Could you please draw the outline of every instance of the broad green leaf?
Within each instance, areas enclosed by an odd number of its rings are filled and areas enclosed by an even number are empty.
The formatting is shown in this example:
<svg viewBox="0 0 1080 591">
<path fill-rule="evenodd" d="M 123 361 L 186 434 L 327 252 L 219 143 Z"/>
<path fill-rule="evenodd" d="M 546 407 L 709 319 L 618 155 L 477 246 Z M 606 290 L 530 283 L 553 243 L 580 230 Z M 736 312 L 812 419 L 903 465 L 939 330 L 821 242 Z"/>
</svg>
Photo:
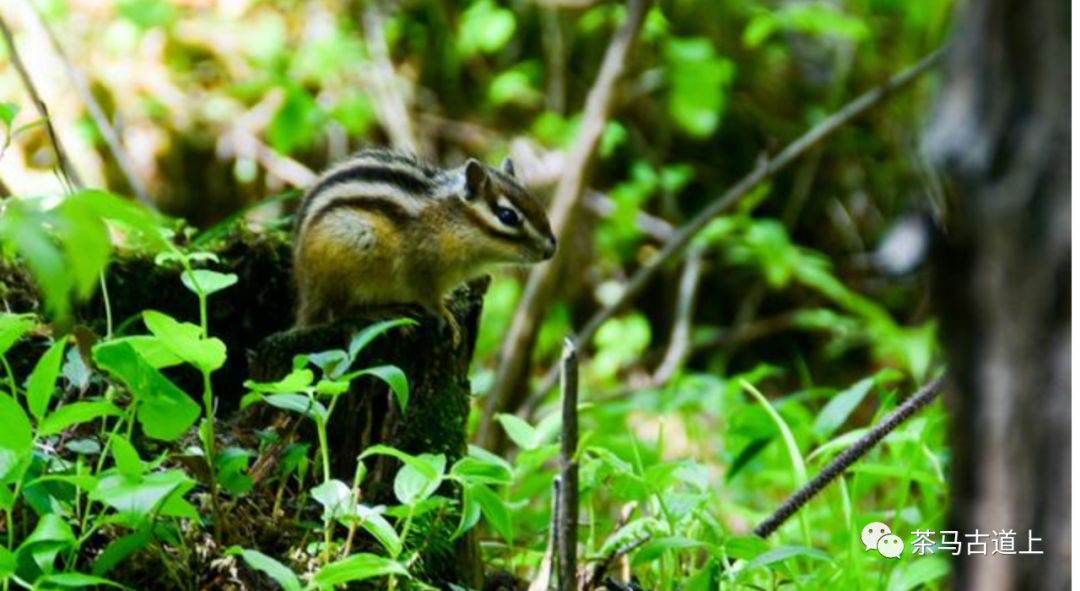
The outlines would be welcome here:
<svg viewBox="0 0 1080 591">
<path fill-rule="evenodd" d="M 30 330 L 35 324 L 34 316 L 30 314 L 0 314 L 0 355 L 6 354 L 13 344 Z"/>
<path fill-rule="evenodd" d="M 202 269 L 195 269 L 189 272 L 185 270 L 180 277 L 185 287 L 197 295 L 201 292 L 205 296 L 210 296 L 237 283 L 238 278 L 235 274 L 227 273 L 220 273 L 215 271 Z"/>
<path fill-rule="evenodd" d="M 415 320 L 408 318 L 400 318 L 389 320 L 381 321 L 366 327 L 358 332 L 351 340 L 348 348 L 348 352 L 350 364 L 354 362 L 360 352 L 372 341 L 377 337 L 389 331 L 394 328 L 405 326 L 414 326 L 418 324 Z"/>
<path fill-rule="evenodd" d="M 216 483 L 231 494 L 239 496 L 250 492 L 254 484 L 252 477 L 246 473 L 253 452 L 237 447 L 228 447 L 215 456 L 216 472 Z"/>
<path fill-rule="evenodd" d="M 353 502 L 353 498 L 349 486 L 340 480 L 333 479 L 322 483 L 311 490 L 311 495 L 324 509 L 323 518 L 327 520 L 335 520 L 347 515 Z"/>
<path fill-rule="evenodd" d="M 122 522 L 130 527 L 137 527 L 150 517 L 157 508 L 164 506 L 166 500 L 172 495 L 182 496 L 196 484 L 178 469 L 162 472 L 155 472 L 135 480 L 126 477 L 118 473 L 107 475 L 101 478 L 96 489 L 90 493 L 90 499 L 104 503 L 116 510 Z M 162 509 L 162 515 L 167 513 Z"/>
<path fill-rule="evenodd" d="M 358 504 L 353 519 L 359 520 L 361 527 L 372 535 L 384 548 L 390 556 L 396 558 L 401 554 L 404 545 L 397 532 L 393 527 L 381 514 L 381 509 L 376 509 L 364 506 Z"/>
<path fill-rule="evenodd" d="M 504 463 L 487 461 L 472 457 L 464 457 L 454 464 L 450 472 L 451 477 L 463 482 L 473 482 L 487 484 L 509 484 L 512 479 L 512 473 Z"/>
<path fill-rule="evenodd" d="M 50 348 L 38 361 L 28 380 L 27 387 L 27 403 L 31 414 L 39 421 L 44 417 L 49 402 L 54 392 L 62 361 L 67 339 L 62 338 L 53 344 Z"/>
<path fill-rule="evenodd" d="M 693 550 L 707 546 L 704 542 L 680 536 L 668 536 L 653 539 L 644 544 L 640 549 L 635 552 L 632 561 L 632 566 L 639 566 L 657 559 L 668 552 L 677 553 L 688 550 Z"/>
<path fill-rule="evenodd" d="M 146 526 L 133 533 L 125 535 L 110 542 L 94 562 L 91 571 L 94 576 L 103 576 L 119 564 L 148 545 L 152 538 L 152 527 Z"/>
<path fill-rule="evenodd" d="M 119 473 L 128 478 L 135 479 L 139 478 L 143 472 L 143 464 L 137 452 L 132 444 L 123 436 L 119 434 L 114 434 L 110 440 L 110 450 Z"/>
<path fill-rule="evenodd" d="M 317 587 L 321 589 L 332 589 L 337 585 L 390 575 L 409 577 L 408 571 L 402 564 L 386 558 L 370 554 L 358 553 L 341 560 L 328 564 L 320 569 L 315 575 L 312 584 L 308 588 Z"/>
<path fill-rule="evenodd" d="M 351 360 L 347 352 L 341 349 L 335 349 L 309 355 L 308 360 L 319 368 L 325 376 L 332 378 L 337 378 L 343 375 L 347 370 Z"/>
<path fill-rule="evenodd" d="M 91 402 L 76 402 L 65 405 L 49 413 L 39 425 L 38 429 L 39 435 L 46 436 L 58 434 L 72 426 L 87 423 L 103 417 L 111 417 L 122 416 L 122 411 L 110 402 L 102 400 Z"/>
<path fill-rule="evenodd" d="M 481 484 L 477 484 L 470 487 L 471 496 L 479 506 L 488 523 L 507 541 L 513 539 L 512 520 L 510 511 L 505 502 L 486 486 Z"/>
<path fill-rule="evenodd" d="M 249 566 L 267 575 L 281 586 L 284 591 L 301 591 L 302 587 L 299 579 L 293 571 L 275 559 L 256 550 L 245 549 L 238 546 L 233 546 L 227 550 L 226 555 L 240 555 Z"/>
<path fill-rule="evenodd" d="M 496 418 L 503 427 L 512 441 L 520 448 L 526 450 L 535 449 L 541 443 L 540 438 L 536 430 L 525 421 L 512 414 L 499 414 Z"/>
<path fill-rule="evenodd" d="M 149 310 L 143 313 L 143 320 L 149 330 L 160 339 L 162 344 L 172 352 L 197 368 L 205 372 L 212 372 L 223 366 L 226 358 L 226 348 L 223 342 L 215 338 L 203 338 L 201 328 L 193 324 L 180 322 L 160 312 Z"/>
<path fill-rule="evenodd" d="M 4 546 L 0 546 L 0 581 L 4 581 L 13 574 L 15 573 L 17 566 L 16 556 Z"/>
<path fill-rule="evenodd" d="M 407 506 L 414 506 L 425 500 L 435 493 L 441 483 L 445 468 L 446 460 L 444 455 L 421 454 L 415 458 L 418 462 L 407 462 L 399 471 L 395 478 L 394 485 L 395 495 L 400 502 Z M 420 462 L 426 465 L 426 469 L 418 466 Z"/>
<path fill-rule="evenodd" d="M 41 571 L 47 574 L 53 571 L 56 556 L 62 551 L 72 546 L 77 540 L 70 525 L 61 517 L 53 513 L 49 513 L 41 516 L 33 532 L 21 543 L 16 552 L 18 562 L 24 564 L 32 560 Z"/>
<path fill-rule="evenodd" d="M 291 394 L 284 393 L 263 396 L 263 400 L 268 404 L 280 409 L 298 413 L 314 420 L 321 421 L 326 421 L 328 414 L 327 409 L 318 401 L 306 395 L 300 394 Z"/>
<path fill-rule="evenodd" d="M 147 363 L 129 343 L 119 339 L 99 344 L 93 348 L 93 356 L 96 364 L 124 382 L 135 397 L 138 405 L 136 415 L 146 434 L 151 438 L 168 441 L 175 440 L 194 424 L 201 412 L 200 407 L 188 396 L 157 370 Z"/>
<path fill-rule="evenodd" d="M 308 369 L 295 369 L 280 381 L 269 383 L 260 383 L 249 380 L 244 382 L 244 387 L 256 392 L 269 393 L 297 393 L 302 392 L 311 386 L 314 380 L 314 373 Z"/>
<path fill-rule="evenodd" d="M 451 538 L 455 540 L 473 528 L 478 523 L 481 516 L 481 508 L 479 503 L 473 498 L 472 485 L 466 482 L 462 489 L 462 493 L 461 504 L 462 508 L 459 523 Z"/>
<path fill-rule="evenodd" d="M 8 394 L 0 392 L 0 417 L 3 417 L 3 428 L 0 428 L 0 484 L 9 482 L 12 476 L 16 476 L 17 469 L 29 456 L 32 450 L 33 436 L 32 429 L 29 419 L 21 406 Z"/>
<path fill-rule="evenodd" d="M 403 371 L 397 367 L 392 365 L 384 365 L 358 371 L 348 374 L 341 379 L 344 381 L 350 381 L 355 378 L 368 375 L 377 377 L 389 385 L 396 397 L 403 412 L 407 410 L 409 399 L 409 387 L 407 378 Z"/>
<path fill-rule="evenodd" d="M 154 368 L 159 369 L 175 366 L 184 363 L 184 359 L 174 353 L 162 343 L 161 339 L 153 336 L 145 335 L 125 337 L 122 339 L 131 344 L 141 357 Z"/>
</svg>

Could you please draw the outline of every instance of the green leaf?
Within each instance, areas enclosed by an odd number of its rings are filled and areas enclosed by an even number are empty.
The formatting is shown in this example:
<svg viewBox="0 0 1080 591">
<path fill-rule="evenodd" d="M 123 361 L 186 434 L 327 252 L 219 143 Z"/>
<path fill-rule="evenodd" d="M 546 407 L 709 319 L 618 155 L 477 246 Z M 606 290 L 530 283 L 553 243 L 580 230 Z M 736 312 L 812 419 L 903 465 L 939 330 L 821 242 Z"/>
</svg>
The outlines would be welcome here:
<svg viewBox="0 0 1080 591">
<path fill-rule="evenodd" d="M 358 332 L 351 340 L 348 349 L 349 360 L 350 364 L 354 362 L 360 352 L 372 341 L 377 337 L 385 333 L 394 328 L 405 326 L 414 326 L 418 324 L 415 320 L 408 318 L 396 319 L 381 321 L 366 327 Z"/>
<path fill-rule="evenodd" d="M 937 556 L 927 556 L 916 560 L 904 562 L 892 571 L 888 587 L 888 591 L 909 591 L 923 586 L 948 575 L 951 569 L 947 559 Z"/>
<path fill-rule="evenodd" d="M 642 546 L 634 555 L 632 561 L 632 566 L 639 566 L 657 559 L 668 552 L 673 552 L 677 554 L 682 551 L 700 548 L 707 546 L 706 544 L 700 541 L 684 537 L 676 536 L 668 536 L 653 539 Z"/>
<path fill-rule="evenodd" d="M 513 11 L 496 5 L 492 0 L 481 0 L 473 3 L 462 13 L 458 38 L 458 49 L 463 58 L 469 58 L 479 53 L 493 53 L 503 48 L 513 36 L 516 29 L 516 21 Z"/>
<path fill-rule="evenodd" d="M 279 152 L 288 155 L 297 150 L 311 145 L 316 138 L 316 130 L 321 129 L 321 123 L 325 116 L 316 101 L 304 87 L 295 83 L 289 83 L 284 86 L 284 100 L 271 121 L 266 133 L 271 145 Z"/>
<path fill-rule="evenodd" d="M 11 575 L 15 573 L 17 566 L 16 556 L 4 546 L 0 546 L 0 581 L 6 581 Z"/>
<path fill-rule="evenodd" d="M 479 506 L 488 523 L 507 541 L 513 539 L 512 520 L 510 512 L 505 502 L 488 487 L 481 484 L 477 484 L 470 487 L 471 496 Z"/>
<path fill-rule="evenodd" d="M 110 448 L 116 466 L 118 470 L 123 476 L 134 479 L 138 479 L 143 474 L 143 464 L 137 452 L 132 444 L 123 436 L 119 434 L 114 434 L 110 439 Z"/>
<path fill-rule="evenodd" d="M 356 508 L 356 514 L 354 518 L 359 520 L 361 527 L 377 539 L 391 557 L 396 558 L 402 553 L 403 543 L 395 529 L 381 514 L 381 508 L 375 509 L 359 505 Z"/>
<path fill-rule="evenodd" d="M 670 67 L 670 87 L 668 99 L 669 110 L 674 121 L 687 133 L 698 138 L 707 138 L 717 130 L 727 102 L 726 94 L 735 74 L 734 62 L 717 56 L 711 41 L 706 38 L 679 39 L 673 38 L 668 41 L 666 54 Z"/>
<path fill-rule="evenodd" d="M 215 458 L 216 468 L 216 483 L 231 494 L 238 496 L 250 492 L 254 484 L 252 477 L 246 473 L 253 452 L 237 447 L 228 447 L 220 452 Z"/>
<path fill-rule="evenodd" d="M 28 380 L 27 389 L 27 403 L 31 414 L 40 421 L 45 415 L 50 400 L 54 392 L 67 341 L 66 337 L 55 342 L 45 354 L 38 361 Z"/>
<path fill-rule="evenodd" d="M 136 351 L 145 361 L 156 369 L 160 369 L 175 366 L 184 363 L 184 359 L 174 353 L 162 343 L 161 339 L 153 336 L 145 335 L 125 337 L 122 339 L 131 344 Z"/>
<path fill-rule="evenodd" d="M 6 129 L 10 130 L 15 118 L 20 110 L 20 106 L 18 104 L 11 102 L 0 102 L 0 121 L 2 121 Z"/>
<path fill-rule="evenodd" d="M 308 360 L 319 368 L 325 376 L 332 378 L 338 378 L 343 375 L 348 368 L 351 360 L 347 352 L 341 349 L 335 349 L 309 355 Z"/>
<path fill-rule="evenodd" d="M 191 291 L 197 295 L 201 293 L 206 297 L 231 286 L 237 283 L 238 277 L 234 274 L 229 274 L 203 269 L 195 269 L 189 272 L 185 270 L 181 276 L 182 283 Z"/>
<path fill-rule="evenodd" d="M 109 401 L 96 401 L 94 402 L 77 402 L 65 405 L 49 413 L 39 425 L 38 429 L 39 435 L 46 436 L 58 434 L 72 426 L 89 422 L 108 416 L 122 416 L 123 412 Z"/>
<path fill-rule="evenodd" d="M 152 538 L 152 527 L 146 526 L 133 533 L 125 535 L 112 541 L 102 552 L 100 556 L 94 561 L 91 571 L 94 576 L 103 576 L 119 564 L 148 545 Z"/>
<path fill-rule="evenodd" d="M 35 580 L 34 589 L 48 589 L 54 587 L 65 587 L 76 588 L 91 587 L 103 585 L 124 589 L 129 589 L 128 587 L 101 577 L 75 572 L 65 572 L 45 575 Z"/>
<path fill-rule="evenodd" d="M 323 421 L 327 419 L 328 413 L 327 409 L 318 401 L 306 395 L 300 394 L 291 394 L 284 393 L 265 396 L 262 398 L 266 403 L 280 409 L 298 413 L 314 420 Z"/>
<path fill-rule="evenodd" d="M 472 485 L 467 483 L 462 487 L 461 512 L 461 517 L 458 525 L 451 537 L 452 540 L 456 540 L 474 527 L 478 523 L 481 516 L 481 508 L 479 503 L 473 498 Z"/>
<path fill-rule="evenodd" d="M 832 557 L 828 553 L 814 548 L 802 546 L 781 546 L 760 555 L 747 563 L 744 570 L 749 570 L 759 567 L 784 561 L 794 557 L 802 557 L 824 561 L 832 561 Z"/>
<path fill-rule="evenodd" d="M 267 575 L 281 586 L 284 591 L 298 591 L 302 589 L 300 581 L 296 574 L 290 569 L 275 559 L 256 550 L 245 549 L 238 546 L 233 546 L 227 550 L 226 555 L 240 555 L 249 566 Z"/>
<path fill-rule="evenodd" d="M 328 564 L 319 570 L 314 576 L 313 583 L 309 588 L 316 586 L 321 589 L 333 589 L 336 585 L 390 575 L 409 577 L 408 571 L 402 564 L 386 558 L 370 554 L 358 553 L 341 560 Z"/>
<path fill-rule="evenodd" d="M 156 369 L 147 363 L 130 344 L 120 339 L 96 345 L 93 350 L 95 364 L 124 382 L 138 402 L 136 417 L 148 436 L 156 439 L 168 441 L 175 440 L 194 424 L 202 411 L 199 406 Z"/>
<path fill-rule="evenodd" d="M 33 436 L 32 429 L 29 419 L 21 406 L 8 394 L 0 392 L 0 417 L 3 417 L 3 428 L 0 428 L 0 484 L 9 482 L 12 476 L 16 476 L 18 467 L 28 458 L 32 450 Z"/>
<path fill-rule="evenodd" d="M 339 480 L 331 479 L 311 489 L 311 496 L 324 508 L 323 520 L 336 520 L 347 514 L 353 502 L 352 494 L 348 485 Z"/>
<path fill-rule="evenodd" d="M 445 470 L 446 458 L 441 454 L 421 454 L 415 458 L 417 462 L 408 462 L 399 471 L 395 478 L 394 485 L 395 496 L 403 504 L 409 506 L 415 506 L 427 499 L 436 492 L 441 482 Z"/>
<path fill-rule="evenodd" d="M 379 378 L 390 386 L 396 397 L 403 413 L 407 410 L 409 399 L 409 387 L 407 378 L 403 371 L 397 367 L 392 365 L 385 365 L 362 370 L 348 374 L 342 378 L 342 380 L 349 381 L 358 377 L 365 376 L 374 376 Z"/>
<path fill-rule="evenodd" d="M 0 314 L 0 355 L 6 354 L 13 344 L 30 330 L 35 324 L 34 316 L 30 314 Z"/>
<path fill-rule="evenodd" d="M 138 479 L 132 479 L 117 473 L 107 475 L 101 478 L 96 489 L 90 493 L 90 498 L 108 505 L 118 512 L 120 521 L 130 527 L 136 528 L 152 516 L 155 510 L 161 506 L 161 515 L 171 515 L 176 511 L 165 511 L 166 501 L 172 496 L 181 497 L 196 484 L 178 469 L 162 472 L 155 472 Z"/>
<path fill-rule="evenodd" d="M 149 330 L 160 339 L 162 344 L 173 353 L 204 372 L 212 372 L 223 366 L 226 358 L 226 348 L 223 342 L 215 338 L 203 338 L 201 328 L 191 323 L 183 323 L 157 311 L 149 310 L 143 312 L 143 320 Z"/>
<path fill-rule="evenodd" d="M 249 380 L 244 383 L 245 387 L 256 392 L 269 393 L 296 393 L 303 392 L 310 387 L 314 379 L 314 373 L 308 369 L 294 369 L 291 373 L 281 380 L 277 382 L 267 383 L 260 383 Z"/>
<path fill-rule="evenodd" d="M 512 479 L 512 472 L 504 462 L 495 462 L 479 459 L 475 457 L 463 457 L 451 467 L 450 476 L 461 482 L 471 482 L 487 484 L 509 484 Z"/>
<path fill-rule="evenodd" d="M 496 418 L 503 427 L 512 441 L 520 448 L 524 450 L 531 450 L 537 448 L 541 443 L 540 438 L 536 430 L 525 421 L 512 414 L 499 414 Z"/>
</svg>

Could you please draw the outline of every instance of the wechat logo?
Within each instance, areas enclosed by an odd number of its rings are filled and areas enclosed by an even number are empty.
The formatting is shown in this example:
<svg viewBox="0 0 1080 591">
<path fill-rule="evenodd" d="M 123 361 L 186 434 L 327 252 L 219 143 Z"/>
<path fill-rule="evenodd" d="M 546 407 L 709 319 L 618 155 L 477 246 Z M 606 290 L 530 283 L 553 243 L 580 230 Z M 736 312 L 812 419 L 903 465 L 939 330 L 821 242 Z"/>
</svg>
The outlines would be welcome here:
<svg viewBox="0 0 1080 591">
<path fill-rule="evenodd" d="M 880 522 L 874 522 L 865 526 L 861 533 L 861 540 L 865 547 L 865 551 L 876 550 L 883 556 L 887 558 L 898 558 L 903 554 L 904 548 L 904 541 L 896 535 L 892 535 L 891 529 L 885 524 Z"/>
</svg>

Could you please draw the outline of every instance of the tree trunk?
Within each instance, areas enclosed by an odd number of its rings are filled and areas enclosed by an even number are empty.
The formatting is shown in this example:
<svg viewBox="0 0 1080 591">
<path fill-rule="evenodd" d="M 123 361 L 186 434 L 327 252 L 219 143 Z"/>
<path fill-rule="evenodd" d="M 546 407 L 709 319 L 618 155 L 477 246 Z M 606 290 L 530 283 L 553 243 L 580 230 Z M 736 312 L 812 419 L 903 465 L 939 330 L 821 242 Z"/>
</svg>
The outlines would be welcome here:
<svg viewBox="0 0 1080 591">
<path fill-rule="evenodd" d="M 1070 298 L 1070 5 L 1064 0 L 990 0 L 965 3 L 949 58 L 946 83 L 927 139 L 931 156 L 945 169 L 956 195 L 954 224 L 935 253 L 935 298 L 953 378 L 953 511 L 951 527 L 965 544 L 954 565 L 956 590 L 1068 589 L 1071 581 L 1070 386 L 1071 319 Z M 1013 529 L 1017 552 L 1029 550 L 1029 529 L 1036 554 L 993 555 L 996 535 Z M 967 554 L 976 530 L 985 537 L 987 556 Z"/>
</svg>

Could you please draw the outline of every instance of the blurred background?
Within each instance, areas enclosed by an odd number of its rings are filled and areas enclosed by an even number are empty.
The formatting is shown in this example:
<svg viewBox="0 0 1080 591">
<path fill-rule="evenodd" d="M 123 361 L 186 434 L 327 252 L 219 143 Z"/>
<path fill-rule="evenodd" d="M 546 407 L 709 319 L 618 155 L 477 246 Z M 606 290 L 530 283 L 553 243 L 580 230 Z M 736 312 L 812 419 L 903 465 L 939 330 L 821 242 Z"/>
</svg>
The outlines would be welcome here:
<svg viewBox="0 0 1080 591">
<path fill-rule="evenodd" d="M 329 164 L 364 146 L 393 146 L 451 166 L 471 156 L 495 163 L 509 154 L 529 187 L 548 201 L 568 166 L 585 105 L 612 37 L 628 16 L 624 3 L 586 0 L 336 2 L 269 0 L 14 0 L 0 8 L 74 167 L 87 185 L 134 197 L 143 192 L 155 208 L 205 231 L 240 213 L 254 231 L 287 231 L 298 192 Z M 600 327 L 583 365 L 583 428 L 595 446 L 614 453 L 587 465 L 582 479 L 594 524 L 589 548 L 599 553 L 607 531 L 639 487 L 618 484 L 620 462 L 671 465 L 644 486 L 670 488 L 675 512 L 698 512 L 690 539 L 712 530 L 745 533 L 800 482 L 775 420 L 737 384 L 744 377 L 766 392 L 789 427 L 800 457 L 813 472 L 933 371 L 939 355 L 925 276 L 917 270 L 921 219 L 939 214 L 945 199 L 919 145 L 940 78 L 931 72 L 821 143 L 720 216 L 625 309 Z M 582 209 L 561 245 L 559 282 L 532 354 L 534 387 L 557 357 L 561 340 L 621 293 L 628 279 L 686 222 L 771 155 L 858 96 L 935 51 L 949 34 L 953 7 L 951 0 L 662 0 L 650 8 L 630 56 L 586 182 Z M 904 590 L 944 576 L 949 565 L 936 557 L 897 566 L 862 554 L 845 524 L 874 519 L 935 530 L 945 520 L 949 452 L 944 443 L 944 412 L 936 406 L 893 435 L 781 537 L 805 550 L 799 560 L 816 560 L 809 546 L 832 547 L 839 556 L 824 573 L 801 572 L 819 582 L 870 582 Z M 6 51 L 0 56 L 0 94 L 11 132 L 0 162 L 0 185 L 5 195 L 61 194 L 51 142 Z M 474 369 L 475 427 L 490 392 L 527 270 L 509 270 L 494 279 L 487 297 Z M 536 560 L 544 542 L 526 534 L 545 528 L 550 480 L 538 473 L 546 459 L 539 448 L 524 463 L 508 501 L 516 508 L 517 556 L 505 536 L 491 536 L 487 547 L 492 561 Z M 99 123 L 87 108 L 90 93 L 130 158 L 128 175 L 108 148 Z M 552 399 L 536 398 L 529 414 L 544 435 Z M 888 250 L 889 235 L 903 243 L 898 255 Z M 799 568 L 779 557 L 770 569 Z"/>
</svg>

